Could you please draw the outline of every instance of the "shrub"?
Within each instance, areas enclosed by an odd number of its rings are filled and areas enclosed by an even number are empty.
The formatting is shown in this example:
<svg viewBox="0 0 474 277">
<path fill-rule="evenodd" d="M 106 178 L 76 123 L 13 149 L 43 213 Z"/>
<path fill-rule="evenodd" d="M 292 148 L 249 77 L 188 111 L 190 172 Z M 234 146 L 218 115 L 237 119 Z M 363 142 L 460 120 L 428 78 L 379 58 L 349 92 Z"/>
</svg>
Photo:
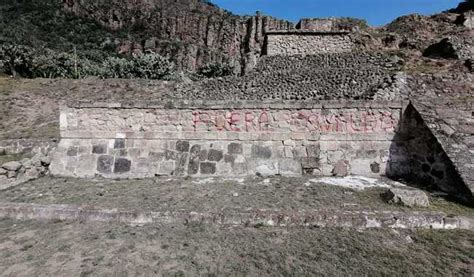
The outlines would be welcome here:
<svg viewBox="0 0 474 277">
<path fill-rule="evenodd" d="M 198 69 L 198 74 L 204 76 L 208 78 L 222 77 L 232 75 L 233 73 L 233 69 L 230 65 L 226 64 L 208 64 Z"/>
<path fill-rule="evenodd" d="M 13 75 L 15 77 L 19 75 L 26 77 L 32 77 L 32 66 L 34 54 L 32 48 L 22 45 L 2 44 L 0 47 L 0 66 L 5 73 Z"/>
<path fill-rule="evenodd" d="M 173 72 L 173 65 L 170 61 L 158 54 L 154 53 L 148 53 L 144 54 L 134 54 L 131 59 L 112 57 L 107 59 L 103 64 L 103 77 L 108 78 L 136 78 L 157 79 L 161 79 Z"/>
</svg>

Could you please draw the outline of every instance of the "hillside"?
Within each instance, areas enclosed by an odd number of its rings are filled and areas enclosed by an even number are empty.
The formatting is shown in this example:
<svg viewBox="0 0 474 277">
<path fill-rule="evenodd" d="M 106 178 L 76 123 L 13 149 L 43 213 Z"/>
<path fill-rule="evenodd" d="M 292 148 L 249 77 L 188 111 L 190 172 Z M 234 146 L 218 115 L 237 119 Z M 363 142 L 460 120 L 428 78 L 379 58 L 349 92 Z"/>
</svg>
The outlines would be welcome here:
<svg viewBox="0 0 474 277">
<path fill-rule="evenodd" d="M 288 28 L 293 25 L 288 22 L 264 16 L 238 17 L 207 2 L 195 0 L 185 0 L 121 1 L 117 0 L 101 1 L 87 0 L 83 1 L 69 0 L 36 0 L 25 2 L 7 0 L 0 2 L 0 43 L 14 43 L 37 47 L 43 47 L 59 52 L 72 53 L 75 47 L 79 56 L 98 62 L 106 56 L 127 55 L 149 51 L 158 53 L 174 62 L 179 70 L 194 71 L 207 65 L 222 64 L 231 66 L 237 74 L 256 64 L 256 57 L 260 55 L 263 39 L 262 33 L 265 28 L 275 29 Z"/>
</svg>

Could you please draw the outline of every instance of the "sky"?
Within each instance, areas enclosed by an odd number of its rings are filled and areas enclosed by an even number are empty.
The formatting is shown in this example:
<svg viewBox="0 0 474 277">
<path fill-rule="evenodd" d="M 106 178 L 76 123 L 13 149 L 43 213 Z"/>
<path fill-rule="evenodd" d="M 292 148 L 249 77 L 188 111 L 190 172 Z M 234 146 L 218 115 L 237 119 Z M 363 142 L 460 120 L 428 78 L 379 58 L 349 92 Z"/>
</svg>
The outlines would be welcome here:
<svg viewBox="0 0 474 277">
<path fill-rule="evenodd" d="M 463 0 L 211 0 L 211 2 L 235 14 L 242 15 L 254 15 L 257 10 L 265 14 L 295 22 L 302 18 L 323 17 L 354 17 L 366 19 L 370 25 L 375 26 L 385 25 L 400 16 L 415 13 L 428 15 L 440 12 L 457 6 Z"/>
</svg>

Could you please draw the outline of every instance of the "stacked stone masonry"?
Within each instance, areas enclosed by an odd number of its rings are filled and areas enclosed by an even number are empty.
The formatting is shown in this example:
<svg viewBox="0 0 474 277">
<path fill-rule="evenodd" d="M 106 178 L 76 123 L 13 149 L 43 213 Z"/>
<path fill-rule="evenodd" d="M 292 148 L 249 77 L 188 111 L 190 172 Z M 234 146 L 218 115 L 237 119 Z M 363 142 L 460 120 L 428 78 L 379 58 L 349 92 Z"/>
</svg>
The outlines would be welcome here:
<svg viewBox="0 0 474 277">
<path fill-rule="evenodd" d="M 340 53 L 352 51 L 356 46 L 351 38 L 350 33 L 344 32 L 318 32 L 299 30 L 292 31 L 267 32 L 266 53 L 268 55 L 283 55 L 287 56 L 296 55 L 312 55 L 324 53 Z"/>
<path fill-rule="evenodd" d="M 53 156 L 53 162 L 50 169 L 55 176 L 93 177 L 97 175 L 112 178 L 140 178 L 166 175 L 185 176 L 299 175 L 303 174 L 322 175 L 340 175 L 355 174 L 369 176 L 386 175 L 389 170 L 390 152 L 405 104 L 401 102 L 332 101 L 314 102 L 215 102 L 174 102 L 167 103 L 129 104 L 99 104 L 71 103 L 61 109 L 61 141 Z"/>
<path fill-rule="evenodd" d="M 171 99 L 178 98 L 184 99 L 213 100 L 321 100 L 348 99 L 372 99 L 380 89 L 390 90 L 394 74 L 399 71 L 400 66 L 394 56 L 378 53 L 357 52 L 359 53 L 345 53 L 323 54 L 306 56 L 302 55 L 292 56 L 266 56 L 261 58 L 256 68 L 247 75 L 240 77 L 231 76 L 222 78 L 209 79 L 194 83 L 192 86 L 184 85 L 178 89 L 178 92 L 172 91 L 166 96 Z"/>
</svg>

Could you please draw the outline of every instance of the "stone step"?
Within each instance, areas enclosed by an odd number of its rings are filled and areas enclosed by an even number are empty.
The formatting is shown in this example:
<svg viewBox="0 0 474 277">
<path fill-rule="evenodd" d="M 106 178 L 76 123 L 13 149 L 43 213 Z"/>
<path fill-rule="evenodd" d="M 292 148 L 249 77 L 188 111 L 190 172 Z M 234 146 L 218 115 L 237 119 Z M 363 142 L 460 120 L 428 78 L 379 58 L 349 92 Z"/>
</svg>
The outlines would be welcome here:
<svg viewBox="0 0 474 277">
<path fill-rule="evenodd" d="M 188 212 L 174 211 L 156 212 L 150 211 L 138 212 L 110 209 L 83 208 L 67 205 L 43 205 L 23 203 L 0 203 L 0 218 L 8 218 L 20 220 L 64 220 L 92 222 L 109 222 L 133 225 L 158 224 L 207 224 L 227 226 L 266 227 L 325 227 L 372 228 L 388 228 L 401 229 L 416 228 L 439 229 L 457 229 L 474 230 L 474 218 L 460 216 L 450 217 L 440 212 L 405 212 L 383 211 L 346 211 L 325 209 L 300 211 L 259 210 L 206 212 Z"/>
</svg>

